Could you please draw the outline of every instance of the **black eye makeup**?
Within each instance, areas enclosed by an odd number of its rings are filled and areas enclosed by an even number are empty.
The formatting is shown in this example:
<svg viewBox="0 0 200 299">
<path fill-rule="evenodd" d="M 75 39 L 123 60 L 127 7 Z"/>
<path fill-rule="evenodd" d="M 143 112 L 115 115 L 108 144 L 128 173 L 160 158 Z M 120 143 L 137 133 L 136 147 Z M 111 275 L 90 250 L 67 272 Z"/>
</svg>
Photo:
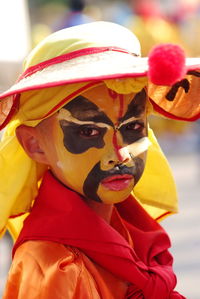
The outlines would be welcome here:
<svg viewBox="0 0 200 299">
<path fill-rule="evenodd" d="M 129 144 L 133 143 L 142 138 L 146 136 L 147 136 L 147 132 L 145 115 L 146 99 L 146 93 L 144 89 L 141 92 L 137 93 L 132 101 L 131 101 L 125 114 L 120 120 L 121 125 L 120 126 L 118 130 L 119 130 L 122 136 L 124 143 Z"/>
<path fill-rule="evenodd" d="M 129 144 L 131 144 L 142 138 L 146 136 L 146 126 L 143 120 L 136 120 L 131 122 L 130 122 L 123 125 L 119 128 L 119 132 L 121 133 L 124 143 Z"/>
<path fill-rule="evenodd" d="M 80 126 L 78 130 L 78 133 L 80 137 L 85 138 L 97 138 L 101 136 L 102 134 L 102 129 L 96 126 L 87 124 L 86 125 Z"/>
<path fill-rule="evenodd" d="M 64 135 L 63 142 L 66 149 L 70 152 L 75 154 L 79 154 L 84 152 L 93 147 L 98 148 L 103 148 L 105 144 L 103 138 L 107 130 L 106 126 L 102 128 L 94 125 L 88 124 L 81 125 L 66 121 L 67 120 L 60 120 L 60 125 Z"/>
<path fill-rule="evenodd" d="M 131 122 L 127 124 L 126 125 L 126 130 L 136 132 L 140 132 L 144 129 L 145 125 L 143 121 L 141 120 L 137 120 L 132 122 Z"/>
</svg>

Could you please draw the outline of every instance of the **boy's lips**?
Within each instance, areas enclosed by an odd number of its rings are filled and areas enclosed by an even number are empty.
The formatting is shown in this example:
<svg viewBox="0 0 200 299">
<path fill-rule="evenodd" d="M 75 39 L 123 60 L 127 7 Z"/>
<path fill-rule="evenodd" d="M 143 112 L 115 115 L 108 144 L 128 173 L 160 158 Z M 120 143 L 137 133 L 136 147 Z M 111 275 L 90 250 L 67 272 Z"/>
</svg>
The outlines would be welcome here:
<svg viewBox="0 0 200 299">
<path fill-rule="evenodd" d="M 114 191 L 118 191 L 126 189 L 129 185 L 133 179 L 133 176 L 128 174 L 123 174 L 125 175 L 116 175 L 110 176 L 102 180 L 101 183 L 105 188 Z"/>
</svg>

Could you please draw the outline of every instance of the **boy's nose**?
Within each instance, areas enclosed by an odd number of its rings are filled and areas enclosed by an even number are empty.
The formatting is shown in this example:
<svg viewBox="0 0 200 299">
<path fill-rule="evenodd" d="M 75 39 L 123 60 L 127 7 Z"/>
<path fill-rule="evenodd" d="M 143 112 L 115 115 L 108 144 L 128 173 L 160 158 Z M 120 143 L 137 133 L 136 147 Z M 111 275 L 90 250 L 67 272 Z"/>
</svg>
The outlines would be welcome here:
<svg viewBox="0 0 200 299">
<path fill-rule="evenodd" d="M 106 140 L 106 145 L 103 157 L 102 156 L 101 164 L 102 170 L 107 170 L 113 168 L 115 165 L 126 164 L 132 161 L 132 158 L 128 148 L 127 144 L 124 144 L 122 136 L 119 131 L 115 131 L 111 133 L 113 134 L 108 135 L 108 137 Z"/>
<path fill-rule="evenodd" d="M 125 147 L 118 149 L 114 149 L 111 151 L 106 153 L 105 157 L 104 157 L 102 162 L 102 166 L 104 169 L 105 170 L 112 168 L 117 165 L 120 164 L 126 164 L 131 161 L 131 156 L 127 148 Z"/>
<path fill-rule="evenodd" d="M 124 148 L 116 149 L 115 149 L 113 153 L 113 157 L 110 159 L 108 163 L 111 164 L 120 163 L 118 164 L 127 163 L 130 159 L 131 157 L 129 152 L 128 151 L 127 147 L 122 147 Z"/>
</svg>

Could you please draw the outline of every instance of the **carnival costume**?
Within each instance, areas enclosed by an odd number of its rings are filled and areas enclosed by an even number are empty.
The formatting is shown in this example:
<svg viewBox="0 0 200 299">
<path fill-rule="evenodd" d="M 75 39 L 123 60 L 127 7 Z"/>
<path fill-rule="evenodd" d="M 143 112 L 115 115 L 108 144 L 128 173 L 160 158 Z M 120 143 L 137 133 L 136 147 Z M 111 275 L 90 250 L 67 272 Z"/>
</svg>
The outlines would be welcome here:
<svg viewBox="0 0 200 299">
<path fill-rule="evenodd" d="M 0 96 L 1 127 L 6 127 L 0 149 L 0 165 L 1 169 L 0 228 L 2 235 L 7 227 L 14 238 L 18 238 L 14 248 L 14 258 L 4 298 L 105 298 L 145 298 L 150 299 L 185 298 L 174 291 L 176 279 L 172 269 L 172 258 L 168 251 L 170 244 L 168 237 L 157 221 L 169 214 L 177 212 L 177 198 L 175 184 L 168 164 L 150 128 L 148 132 L 149 143 L 146 167 L 143 175 L 131 194 L 123 203 L 117 204 L 113 212 L 111 226 L 97 216 L 87 207 L 81 196 L 65 187 L 54 178 L 47 166 L 35 162 L 29 158 L 17 140 L 15 133 L 16 128 L 22 124 L 34 127 L 42 121 L 57 112 L 67 103 L 82 93 L 104 83 L 111 90 L 120 94 L 136 93 L 145 88 L 149 98 L 147 106 L 148 113 L 159 113 L 169 118 L 192 121 L 200 117 L 200 98 L 198 97 L 200 89 L 200 59 L 185 59 L 180 51 L 170 45 L 156 49 L 150 59 L 140 57 L 140 48 L 138 40 L 130 31 L 118 25 L 106 22 L 95 22 L 58 31 L 47 38 L 34 49 L 25 61 L 23 73 L 15 85 Z M 27 290 L 26 285 L 31 275 L 33 279 Z M 26 218 L 22 231 L 22 220 Z M 115 296 L 118 289 L 120 297 Z M 173 65 L 174 61 L 178 61 L 177 65 Z M 113 286 L 116 282 L 116 291 Z"/>
</svg>

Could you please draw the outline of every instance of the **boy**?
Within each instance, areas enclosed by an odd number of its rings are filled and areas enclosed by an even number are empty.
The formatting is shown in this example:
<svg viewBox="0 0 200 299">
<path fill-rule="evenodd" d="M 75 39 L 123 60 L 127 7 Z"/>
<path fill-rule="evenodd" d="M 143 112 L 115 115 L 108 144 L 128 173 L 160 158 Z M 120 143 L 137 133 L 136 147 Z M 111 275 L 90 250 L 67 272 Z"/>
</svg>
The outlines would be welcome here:
<svg viewBox="0 0 200 299">
<path fill-rule="evenodd" d="M 149 298 L 159 299 L 184 297 L 175 291 L 176 279 L 172 269 L 172 258 L 168 250 L 170 243 L 168 236 L 156 220 L 177 211 L 175 186 L 167 163 L 147 123 L 147 115 L 154 110 L 171 118 L 190 120 L 197 119 L 200 115 L 199 98 L 194 98 L 199 90 L 198 61 L 190 61 L 190 66 L 182 66 L 178 75 L 174 77 L 173 66 L 174 47 L 170 58 L 171 45 L 167 54 L 163 55 L 165 49 L 161 47 L 158 55 L 153 55 L 148 67 L 146 59 L 140 58 L 140 46 L 135 36 L 128 30 L 118 25 L 105 22 L 96 22 L 59 31 L 48 37 L 33 50 L 25 62 L 25 71 L 15 85 L 8 91 L 1 95 L 2 128 L 8 123 L 1 147 L 2 175 L 1 223 L 2 234 L 6 226 L 17 239 L 14 247 L 12 264 L 3 298 L 42 298 Z M 172 60 L 172 67 L 163 71 L 161 60 Z M 183 59 L 178 50 L 175 60 L 180 64 Z M 26 219 L 21 230 L 21 214 L 25 214 Z M 150 78 L 154 83 L 148 82 L 147 71 Z M 8 218 L 17 217 L 14 222 Z M 158 59 L 159 69 L 155 64 Z"/>
</svg>

